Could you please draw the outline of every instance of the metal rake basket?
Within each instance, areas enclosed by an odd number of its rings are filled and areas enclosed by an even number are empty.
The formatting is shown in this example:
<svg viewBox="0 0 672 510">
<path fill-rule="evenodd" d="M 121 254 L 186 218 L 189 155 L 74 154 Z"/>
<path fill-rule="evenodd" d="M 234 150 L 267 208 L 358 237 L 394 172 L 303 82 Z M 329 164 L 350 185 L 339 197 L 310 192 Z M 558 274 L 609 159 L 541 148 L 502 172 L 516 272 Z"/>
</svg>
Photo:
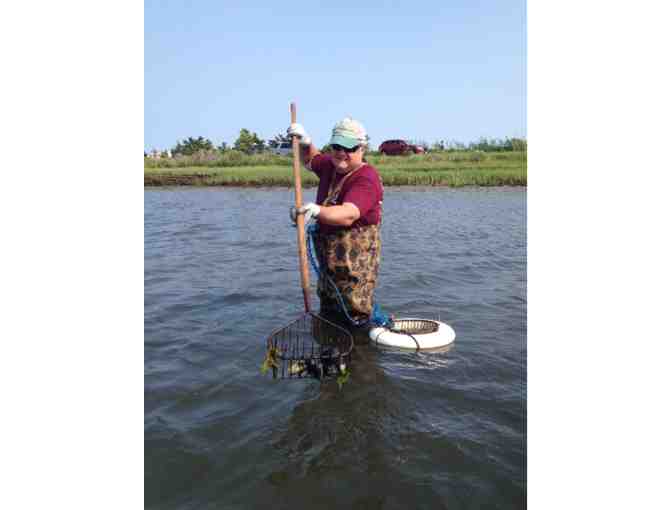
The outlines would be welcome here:
<svg viewBox="0 0 672 510">
<path fill-rule="evenodd" d="M 343 328 L 313 313 L 309 312 L 289 324 L 271 333 L 267 340 L 267 353 L 268 365 L 272 370 L 274 378 L 304 378 L 309 377 L 321 379 L 344 374 L 350 361 L 350 357 L 354 346 L 354 340 L 351 334 Z"/>
</svg>

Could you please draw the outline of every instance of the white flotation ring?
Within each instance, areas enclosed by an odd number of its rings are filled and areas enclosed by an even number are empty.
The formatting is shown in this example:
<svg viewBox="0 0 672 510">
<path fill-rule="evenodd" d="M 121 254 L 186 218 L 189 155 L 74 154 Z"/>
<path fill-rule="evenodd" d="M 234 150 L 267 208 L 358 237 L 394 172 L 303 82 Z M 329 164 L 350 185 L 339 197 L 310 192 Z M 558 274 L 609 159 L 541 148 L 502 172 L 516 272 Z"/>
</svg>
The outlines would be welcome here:
<svg viewBox="0 0 672 510">
<path fill-rule="evenodd" d="M 445 323 L 433 320 L 412 318 L 399 318 L 394 320 L 392 328 L 378 327 L 369 330 L 369 338 L 374 345 L 378 345 L 416 350 L 437 349 L 448 345 L 454 342 L 456 335 L 452 327 Z"/>
</svg>

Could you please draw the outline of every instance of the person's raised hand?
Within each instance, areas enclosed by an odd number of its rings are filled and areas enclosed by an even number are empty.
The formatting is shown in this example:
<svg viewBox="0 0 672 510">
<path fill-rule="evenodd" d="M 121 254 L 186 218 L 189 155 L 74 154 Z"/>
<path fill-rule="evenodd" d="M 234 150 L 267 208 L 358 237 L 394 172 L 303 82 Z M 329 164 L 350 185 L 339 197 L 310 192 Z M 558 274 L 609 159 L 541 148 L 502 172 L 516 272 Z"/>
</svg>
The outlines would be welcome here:
<svg viewBox="0 0 672 510">
<path fill-rule="evenodd" d="M 287 134 L 290 136 L 298 136 L 300 145 L 311 145 L 312 141 L 302 124 L 296 123 L 292 123 L 287 130 Z"/>
</svg>

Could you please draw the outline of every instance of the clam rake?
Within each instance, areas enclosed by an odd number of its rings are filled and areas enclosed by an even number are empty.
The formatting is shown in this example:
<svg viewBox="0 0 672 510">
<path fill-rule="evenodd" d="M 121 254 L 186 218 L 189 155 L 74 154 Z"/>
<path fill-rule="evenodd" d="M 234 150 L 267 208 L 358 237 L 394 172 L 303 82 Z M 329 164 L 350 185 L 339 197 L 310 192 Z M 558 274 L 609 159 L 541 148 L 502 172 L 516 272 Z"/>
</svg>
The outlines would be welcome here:
<svg viewBox="0 0 672 510">
<path fill-rule="evenodd" d="M 297 217 L 297 235 L 300 275 L 305 311 L 301 316 L 287 325 L 272 332 L 267 339 L 267 353 L 262 370 L 272 368 L 273 378 L 296 378 L 313 377 L 319 379 L 336 375 L 343 377 L 347 374 L 347 367 L 354 344 L 354 339 L 351 333 L 342 327 L 317 315 L 310 310 L 310 295 L 309 276 L 304 224 L 304 216 L 300 213 Z M 293 136 L 292 141 L 294 182 L 295 186 L 295 206 L 297 210 L 302 206 L 302 194 L 299 155 L 299 143 L 297 138 Z M 293 102 L 290 107 L 292 124 L 296 122 L 296 108 Z"/>
<path fill-rule="evenodd" d="M 341 327 L 311 312 L 307 312 L 289 324 L 271 333 L 267 340 L 267 351 L 266 366 L 272 369 L 274 378 L 300 378 L 311 377 L 319 379 L 335 376 L 341 376 L 345 374 L 349 363 L 354 341 L 351 334 Z"/>
</svg>

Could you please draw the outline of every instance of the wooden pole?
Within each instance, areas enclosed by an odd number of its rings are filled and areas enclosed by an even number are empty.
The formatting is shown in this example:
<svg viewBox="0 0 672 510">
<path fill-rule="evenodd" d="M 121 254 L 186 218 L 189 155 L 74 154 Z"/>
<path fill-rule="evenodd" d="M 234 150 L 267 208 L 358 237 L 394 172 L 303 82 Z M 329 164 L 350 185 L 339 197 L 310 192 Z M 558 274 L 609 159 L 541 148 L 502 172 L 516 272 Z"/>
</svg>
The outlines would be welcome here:
<svg viewBox="0 0 672 510">
<path fill-rule="evenodd" d="M 297 236 L 301 285 L 303 293 L 305 311 L 310 313 L 310 289 L 308 265 L 305 232 L 305 218 L 303 214 L 297 214 Z M 295 190 L 295 206 L 297 211 L 302 205 L 301 167 L 299 142 L 298 137 L 292 136 L 293 162 L 293 167 Z M 290 106 L 291 122 L 296 124 L 296 105 L 292 102 Z"/>
</svg>

